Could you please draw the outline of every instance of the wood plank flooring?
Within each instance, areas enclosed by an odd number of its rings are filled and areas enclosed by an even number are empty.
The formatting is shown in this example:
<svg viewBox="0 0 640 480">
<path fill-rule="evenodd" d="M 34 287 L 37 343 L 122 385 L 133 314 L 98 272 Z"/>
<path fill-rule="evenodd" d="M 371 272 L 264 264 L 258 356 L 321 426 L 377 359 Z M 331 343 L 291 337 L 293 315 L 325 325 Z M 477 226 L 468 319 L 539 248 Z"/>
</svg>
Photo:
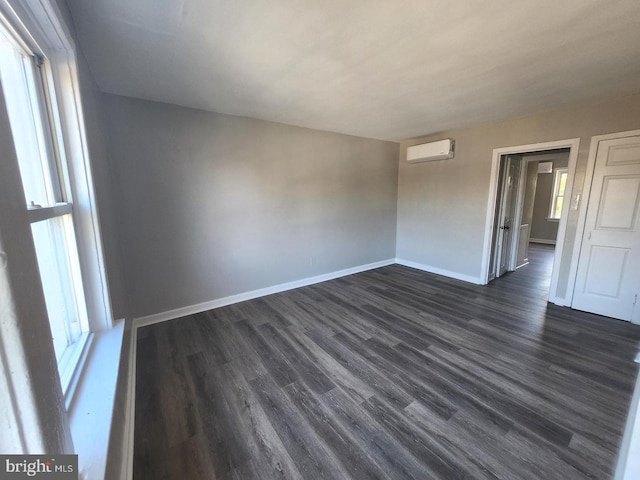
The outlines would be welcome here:
<svg viewBox="0 0 640 480">
<path fill-rule="evenodd" d="M 553 249 L 531 245 L 530 264 L 485 286 L 477 286 L 395 265 L 138 329 L 134 479 L 147 479 L 517 479 L 611 479 L 638 369 L 633 359 L 640 346 L 640 328 L 631 324 L 552 305 L 546 302 Z"/>
</svg>

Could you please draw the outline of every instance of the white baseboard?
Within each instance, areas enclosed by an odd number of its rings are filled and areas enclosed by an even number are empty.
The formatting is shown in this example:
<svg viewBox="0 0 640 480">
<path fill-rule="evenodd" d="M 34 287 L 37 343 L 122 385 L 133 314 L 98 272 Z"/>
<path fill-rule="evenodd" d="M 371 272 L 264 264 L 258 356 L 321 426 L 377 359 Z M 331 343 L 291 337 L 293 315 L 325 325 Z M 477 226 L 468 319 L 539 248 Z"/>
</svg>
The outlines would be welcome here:
<svg viewBox="0 0 640 480">
<path fill-rule="evenodd" d="M 137 342 L 137 326 L 132 322 L 129 347 L 128 352 L 129 358 L 127 376 L 127 383 L 125 397 L 125 418 L 124 422 L 121 465 L 119 478 L 122 480 L 133 480 L 134 447 L 135 423 L 136 372 Z"/>
<path fill-rule="evenodd" d="M 543 239 L 535 238 L 529 238 L 529 243 L 539 243 L 543 244 L 556 245 L 556 240 Z"/>
<path fill-rule="evenodd" d="M 395 263 L 395 258 L 382 261 L 376 262 L 303 279 L 242 293 L 189 306 L 179 308 L 134 319 L 133 324 L 135 327 L 139 327 L 182 317 L 261 297 L 319 283 L 338 278 L 390 265 Z"/>
<path fill-rule="evenodd" d="M 390 265 L 395 263 L 420 270 L 445 276 L 476 284 L 482 284 L 479 278 L 396 258 L 350 268 L 321 275 L 247 292 L 151 315 L 135 318 L 132 323 L 131 342 L 129 346 L 129 365 L 127 383 L 125 423 L 121 479 L 133 480 L 133 455 L 135 416 L 136 355 L 137 349 L 137 329 L 144 326 L 214 309 L 240 302 L 318 283 Z"/>
<path fill-rule="evenodd" d="M 483 284 L 482 280 L 478 277 L 462 274 L 456 272 L 443 269 L 407 260 L 396 258 L 395 263 L 427 272 L 436 274 L 455 279 L 479 285 Z"/>
<path fill-rule="evenodd" d="M 124 439 L 122 450 L 123 454 L 120 479 L 133 480 L 135 405 L 136 365 L 137 341 L 137 328 L 221 307 L 264 296 L 310 285 L 390 265 L 396 263 L 394 258 L 382 261 L 363 265 L 308 278 L 251 291 L 214 300 L 134 319 L 132 323 L 131 340 L 129 347 L 129 365 L 127 381 Z"/>
<path fill-rule="evenodd" d="M 640 447 L 640 378 L 637 378 L 630 406 L 622 442 L 620 447 L 614 479 L 617 480 L 630 480 L 637 479 L 640 472 L 640 459 L 637 454 Z M 635 361 L 640 363 L 640 352 L 636 357 Z"/>
</svg>

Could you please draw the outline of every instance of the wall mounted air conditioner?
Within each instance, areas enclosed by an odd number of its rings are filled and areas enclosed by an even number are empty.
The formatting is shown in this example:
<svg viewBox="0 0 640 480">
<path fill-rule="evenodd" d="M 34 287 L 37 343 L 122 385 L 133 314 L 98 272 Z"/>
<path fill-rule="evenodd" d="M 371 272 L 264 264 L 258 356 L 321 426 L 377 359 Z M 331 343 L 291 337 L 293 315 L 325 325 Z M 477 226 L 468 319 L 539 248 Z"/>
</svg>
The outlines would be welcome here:
<svg viewBox="0 0 640 480">
<path fill-rule="evenodd" d="M 451 139 L 446 139 L 438 141 L 432 142 L 407 147 L 407 161 L 410 163 L 414 163 L 432 161 L 436 160 L 449 159 L 454 157 L 455 141 Z"/>
</svg>

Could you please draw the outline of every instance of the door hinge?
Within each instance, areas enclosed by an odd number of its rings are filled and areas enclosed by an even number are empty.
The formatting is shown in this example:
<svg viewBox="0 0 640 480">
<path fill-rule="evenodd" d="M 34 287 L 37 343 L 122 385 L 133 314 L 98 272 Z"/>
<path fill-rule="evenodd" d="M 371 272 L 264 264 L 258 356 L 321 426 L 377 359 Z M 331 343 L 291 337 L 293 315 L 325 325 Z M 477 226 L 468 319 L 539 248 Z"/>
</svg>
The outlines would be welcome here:
<svg viewBox="0 0 640 480">
<path fill-rule="evenodd" d="M 36 53 L 35 52 L 34 57 L 36 67 L 41 68 L 44 63 L 44 56 Z"/>
</svg>

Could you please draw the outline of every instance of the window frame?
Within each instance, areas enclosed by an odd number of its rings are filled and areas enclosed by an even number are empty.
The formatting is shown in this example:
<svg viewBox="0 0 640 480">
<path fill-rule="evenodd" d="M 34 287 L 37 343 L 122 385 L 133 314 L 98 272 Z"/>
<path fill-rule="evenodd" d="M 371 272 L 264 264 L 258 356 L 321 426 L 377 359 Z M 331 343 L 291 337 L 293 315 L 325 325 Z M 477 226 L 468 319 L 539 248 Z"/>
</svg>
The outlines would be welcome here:
<svg viewBox="0 0 640 480">
<path fill-rule="evenodd" d="M 558 198 L 562 197 L 563 199 L 566 198 L 566 195 L 559 195 L 561 180 L 563 174 L 568 177 L 568 167 L 559 167 L 553 169 L 553 185 L 551 193 L 551 197 L 549 207 L 549 212 L 547 220 L 552 221 L 560 221 L 562 213 L 558 216 L 555 215 L 555 211 L 557 210 L 557 206 Z"/>
<path fill-rule="evenodd" d="M 77 247 L 79 269 L 82 273 L 79 289 L 86 307 L 85 319 L 89 329 L 76 344 L 82 344 L 60 360 L 66 364 L 66 368 L 60 368 L 60 378 L 65 398 L 65 406 L 69 409 L 86 358 L 93 339 L 93 332 L 108 330 L 114 326 L 111 308 L 94 192 L 93 188 L 77 70 L 76 49 L 66 25 L 61 21 L 62 15 L 53 2 L 15 2 L 11 0 L 0 0 L 0 22 L 23 51 L 45 60 L 38 68 L 42 87 L 37 89 L 44 123 L 50 127 L 45 135 L 50 155 L 48 161 L 54 162 L 59 171 L 60 193 L 59 199 L 64 201 L 45 207 L 27 208 L 27 217 L 30 224 L 70 213 L 73 217 L 73 233 Z"/>
</svg>

